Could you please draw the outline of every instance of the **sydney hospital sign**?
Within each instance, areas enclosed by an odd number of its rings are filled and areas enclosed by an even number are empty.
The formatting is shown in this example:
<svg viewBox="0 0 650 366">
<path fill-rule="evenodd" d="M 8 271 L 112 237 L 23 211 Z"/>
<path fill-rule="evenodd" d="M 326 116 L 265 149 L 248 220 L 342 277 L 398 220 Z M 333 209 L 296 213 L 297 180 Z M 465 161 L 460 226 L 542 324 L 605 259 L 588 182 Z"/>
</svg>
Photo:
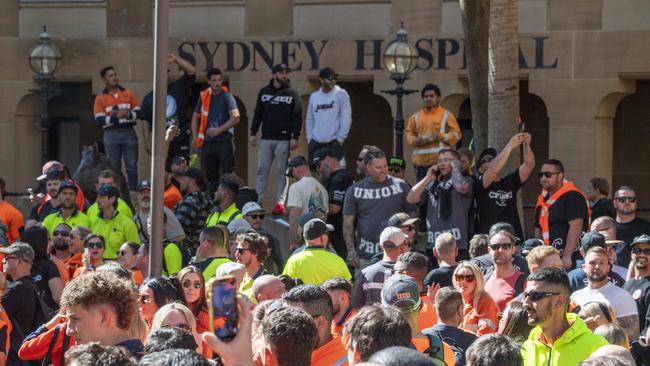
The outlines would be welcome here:
<svg viewBox="0 0 650 366">
<path fill-rule="evenodd" d="M 383 69 L 382 55 L 388 42 L 382 39 L 360 39 L 347 41 L 311 40 L 270 40 L 248 41 L 183 41 L 178 46 L 178 54 L 195 65 L 203 66 L 207 69 L 217 66 L 225 72 L 256 71 L 268 72 L 274 64 L 285 63 L 294 71 L 312 72 L 326 66 L 335 66 L 338 71 L 347 72 L 374 71 Z M 412 43 L 418 54 L 417 70 L 464 70 L 467 66 L 463 38 L 419 38 Z M 520 35 L 519 63 L 520 69 L 555 69 L 558 65 L 558 58 L 552 55 L 545 55 L 545 46 L 549 40 L 548 36 L 525 37 Z M 337 58 L 345 60 L 345 66 Z"/>
</svg>

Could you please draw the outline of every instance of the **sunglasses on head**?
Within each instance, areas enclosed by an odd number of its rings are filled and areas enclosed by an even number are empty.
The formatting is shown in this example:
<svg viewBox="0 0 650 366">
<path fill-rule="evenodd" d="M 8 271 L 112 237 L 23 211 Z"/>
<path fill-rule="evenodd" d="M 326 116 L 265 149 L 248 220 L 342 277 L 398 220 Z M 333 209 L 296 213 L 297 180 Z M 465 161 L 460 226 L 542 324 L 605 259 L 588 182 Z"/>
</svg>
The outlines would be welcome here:
<svg viewBox="0 0 650 366">
<path fill-rule="evenodd" d="M 632 248 L 632 254 L 637 254 L 650 255 L 650 248 L 642 248 L 636 247 Z"/>
<path fill-rule="evenodd" d="M 623 203 L 635 203 L 636 199 L 636 197 L 632 196 L 630 197 L 619 197 L 617 198 L 618 202 Z"/>
<path fill-rule="evenodd" d="M 249 214 L 248 216 L 252 218 L 253 219 L 258 219 L 262 220 L 266 217 L 265 216 L 264 214 Z"/>
<path fill-rule="evenodd" d="M 546 178 L 550 178 L 554 175 L 560 174 L 560 172 L 539 172 L 539 174 L 538 174 L 540 178 L 544 177 Z"/>
<path fill-rule="evenodd" d="M 86 249 L 87 248 L 104 248 L 104 244 L 100 241 L 94 241 L 90 242 L 90 241 L 85 244 Z"/>
<path fill-rule="evenodd" d="M 187 280 L 182 283 L 182 286 L 185 288 L 191 288 L 192 286 L 196 289 L 200 289 L 203 286 L 201 282 L 198 281 L 194 282 Z"/>
<path fill-rule="evenodd" d="M 500 244 L 490 244 L 489 247 L 494 251 L 498 251 L 499 249 L 508 250 L 512 248 L 512 244 L 510 243 L 504 243 Z"/>
<path fill-rule="evenodd" d="M 455 275 L 456 282 L 466 282 L 470 283 L 475 281 L 475 277 L 473 274 L 469 275 L 466 275 L 459 274 Z"/>
<path fill-rule="evenodd" d="M 539 301 L 547 297 L 550 297 L 555 295 L 559 295 L 560 293 L 555 292 L 535 291 L 527 291 L 523 293 L 524 299 L 529 298 L 533 301 Z"/>
<path fill-rule="evenodd" d="M 70 233 L 66 231 L 60 231 L 55 230 L 54 232 L 53 230 L 53 236 L 68 237 L 70 236 Z"/>
</svg>

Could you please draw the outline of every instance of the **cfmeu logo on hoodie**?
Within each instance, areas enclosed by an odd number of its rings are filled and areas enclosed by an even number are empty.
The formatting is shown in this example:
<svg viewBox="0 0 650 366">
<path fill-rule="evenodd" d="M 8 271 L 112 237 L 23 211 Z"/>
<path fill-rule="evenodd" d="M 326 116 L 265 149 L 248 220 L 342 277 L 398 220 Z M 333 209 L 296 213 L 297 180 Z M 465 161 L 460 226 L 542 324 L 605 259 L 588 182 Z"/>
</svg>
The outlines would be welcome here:
<svg viewBox="0 0 650 366">
<path fill-rule="evenodd" d="M 261 96 L 261 101 L 264 102 L 270 101 L 271 104 L 281 104 L 279 103 L 291 104 L 294 97 L 290 96 L 284 96 L 268 95 L 266 94 Z"/>
</svg>

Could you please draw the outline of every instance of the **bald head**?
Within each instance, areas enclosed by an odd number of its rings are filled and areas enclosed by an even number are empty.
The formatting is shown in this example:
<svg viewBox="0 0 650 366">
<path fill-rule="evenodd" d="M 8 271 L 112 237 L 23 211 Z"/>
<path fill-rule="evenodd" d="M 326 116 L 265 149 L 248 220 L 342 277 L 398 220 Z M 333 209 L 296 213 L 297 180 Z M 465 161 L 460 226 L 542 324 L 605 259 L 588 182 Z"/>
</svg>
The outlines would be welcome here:
<svg viewBox="0 0 650 366">
<path fill-rule="evenodd" d="M 266 300 L 272 300 L 280 298 L 283 293 L 285 292 L 283 283 L 275 276 L 271 275 L 263 275 L 254 280 L 252 287 L 252 291 L 255 298 L 258 302 Z"/>
</svg>

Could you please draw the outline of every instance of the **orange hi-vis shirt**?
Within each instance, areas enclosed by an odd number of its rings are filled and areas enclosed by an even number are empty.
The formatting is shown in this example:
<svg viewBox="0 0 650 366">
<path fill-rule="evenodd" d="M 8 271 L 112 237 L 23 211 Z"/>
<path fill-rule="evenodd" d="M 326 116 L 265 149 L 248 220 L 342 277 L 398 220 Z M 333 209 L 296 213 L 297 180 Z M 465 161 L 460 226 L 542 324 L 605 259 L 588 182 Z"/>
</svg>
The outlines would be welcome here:
<svg viewBox="0 0 650 366">
<path fill-rule="evenodd" d="M 332 322 L 331 327 L 331 332 L 334 337 L 339 337 L 342 335 L 345 325 L 350 319 L 356 315 L 357 311 L 356 309 L 350 307 L 343 316 L 338 322 Z"/>
<path fill-rule="evenodd" d="M 466 303 L 464 307 L 464 317 L 461 329 L 471 332 L 479 336 L 497 332 L 498 328 L 498 316 L 499 310 L 496 304 L 488 294 L 484 292 L 479 299 L 479 303 L 476 307 L 470 303 Z"/>
<path fill-rule="evenodd" d="M 434 108 L 430 111 L 423 107 L 409 118 L 404 132 L 407 142 L 414 147 L 411 158 L 412 163 L 416 166 L 431 166 L 437 162 L 438 154 L 439 150 L 445 148 L 454 148 L 457 142 L 461 139 L 462 135 L 459 124 L 453 114 L 441 107 Z M 428 142 L 415 146 L 415 142 L 417 138 L 424 139 Z"/>
<path fill-rule="evenodd" d="M 66 265 L 63 261 L 53 255 L 50 255 L 48 259 L 50 259 L 57 267 L 59 274 L 60 279 L 63 287 L 69 282 L 70 278 L 68 267 Z"/>
<path fill-rule="evenodd" d="M 4 223 L 8 227 L 7 237 L 9 241 L 9 244 L 11 244 L 17 240 L 20 236 L 20 232 L 24 226 L 24 219 L 22 213 L 12 205 L 5 201 L 1 201 L 0 204 L 0 222 Z"/>
<path fill-rule="evenodd" d="M 197 333 L 199 334 L 210 331 L 210 324 L 209 315 L 207 307 L 202 308 L 200 311 L 197 317 L 196 315 Z"/>
<path fill-rule="evenodd" d="M 164 205 L 172 211 L 176 205 L 181 201 L 183 197 L 180 191 L 174 184 L 170 184 L 164 191 Z"/>
<path fill-rule="evenodd" d="M 443 353 L 444 361 L 447 366 L 455 366 L 455 362 L 454 353 L 452 349 L 446 342 L 442 342 L 443 344 Z M 429 340 L 426 338 L 412 338 L 412 342 L 418 352 L 423 353 L 429 348 L 430 344 Z"/>
<path fill-rule="evenodd" d="M 12 329 L 12 325 L 8 315 L 2 306 L 0 304 L 0 331 L 4 327 L 6 327 L 5 337 L 6 336 L 4 347 L 0 352 L 6 355 L 9 353 L 10 345 L 10 340 Z"/>
<path fill-rule="evenodd" d="M 314 350 L 311 355 L 311 366 L 348 366 L 347 352 L 339 338 L 332 338 L 331 340 L 322 346 Z"/>
<path fill-rule="evenodd" d="M 80 253 L 76 253 L 69 257 L 64 260 L 63 262 L 67 269 L 69 274 L 69 279 L 70 279 L 74 278 L 74 274 L 78 268 L 82 267 L 83 265 L 82 260 L 83 252 L 78 252 Z"/>
<path fill-rule="evenodd" d="M 52 342 L 55 342 L 52 351 L 52 362 L 53 366 L 65 366 L 60 363 L 62 352 L 68 350 L 63 350 L 64 338 L 67 326 L 67 323 L 62 323 L 57 325 L 60 329 L 56 339 L 53 339 L 55 331 L 55 327 L 49 330 L 43 326 L 42 326 L 36 330 L 39 334 L 35 337 L 24 341 L 18 352 L 18 356 L 23 360 L 39 360 L 45 357 Z M 68 347 L 68 349 L 72 348 L 76 343 L 74 337 L 70 337 Z"/>
<path fill-rule="evenodd" d="M 141 114 L 139 102 L 132 91 L 123 87 L 118 84 L 116 94 L 112 94 L 106 89 L 96 96 L 93 109 L 96 122 L 105 129 L 112 129 L 129 127 L 133 127 L 136 123 Z M 118 118 L 116 110 L 125 110 L 130 112 L 126 118 Z"/>
<path fill-rule="evenodd" d="M 422 305 L 418 317 L 418 326 L 420 330 L 426 329 L 431 327 L 436 324 L 438 319 L 434 304 L 429 300 L 428 294 L 421 294 L 421 303 Z"/>
</svg>

